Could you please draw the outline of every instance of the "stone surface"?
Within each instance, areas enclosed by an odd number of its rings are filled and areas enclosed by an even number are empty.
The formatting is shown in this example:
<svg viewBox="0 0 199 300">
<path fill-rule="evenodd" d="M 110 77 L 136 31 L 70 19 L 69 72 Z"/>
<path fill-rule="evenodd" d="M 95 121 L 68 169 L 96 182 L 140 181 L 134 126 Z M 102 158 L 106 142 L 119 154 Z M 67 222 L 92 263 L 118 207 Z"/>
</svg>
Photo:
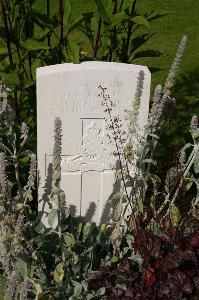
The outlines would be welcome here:
<svg viewBox="0 0 199 300">
<path fill-rule="evenodd" d="M 98 222 L 108 222 L 111 216 L 111 211 L 114 205 L 108 201 L 110 194 L 118 187 L 114 185 L 115 178 L 116 158 L 111 154 L 114 150 L 114 145 L 110 144 L 107 138 L 107 132 L 105 124 L 105 114 L 100 97 L 101 87 L 106 88 L 111 98 L 116 105 L 116 109 L 120 116 L 125 128 L 129 122 L 125 119 L 125 110 L 131 109 L 133 98 L 135 93 L 138 74 L 141 69 L 145 72 L 144 89 L 141 104 L 138 123 L 140 128 L 143 128 L 147 121 L 149 105 L 150 87 L 151 76 L 149 71 L 146 67 L 134 65 L 130 65 L 118 63 L 94 62 L 85 62 L 81 64 L 66 64 L 49 66 L 37 69 L 37 117 L 39 187 L 38 186 L 39 202 L 39 210 L 44 213 L 49 211 L 48 196 L 50 192 L 50 187 L 52 175 L 53 127 L 55 117 L 60 117 L 63 125 L 62 158 L 62 178 L 61 182 L 62 188 L 65 192 L 67 205 L 70 209 L 71 213 L 84 216 L 88 220 L 92 220 Z"/>
</svg>

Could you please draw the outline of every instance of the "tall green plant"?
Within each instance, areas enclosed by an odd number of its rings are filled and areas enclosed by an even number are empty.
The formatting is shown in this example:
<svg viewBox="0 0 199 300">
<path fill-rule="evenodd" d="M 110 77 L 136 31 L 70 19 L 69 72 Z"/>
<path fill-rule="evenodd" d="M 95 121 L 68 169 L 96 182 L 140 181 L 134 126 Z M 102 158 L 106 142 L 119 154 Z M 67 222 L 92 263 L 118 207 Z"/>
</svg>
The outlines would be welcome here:
<svg viewBox="0 0 199 300">
<path fill-rule="evenodd" d="M 103 0 L 89 1 L 89 5 L 83 13 L 79 11 L 73 0 L 61 0 L 54 2 L 47 0 L 42 3 L 43 10 L 38 9 L 36 0 L 26 0 L 22 1 L 16 0 L 0 0 L 0 8 L 2 13 L 2 17 L 0 25 L 0 76 L 4 78 L 6 83 L 11 89 L 10 97 L 14 105 L 17 119 L 20 124 L 22 119 L 26 121 L 34 132 L 33 136 L 35 139 L 36 125 L 36 87 L 36 68 L 47 65 L 72 61 L 76 63 L 86 58 L 80 55 L 81 51 L 94 60 L 117 61 L 131 63 L 136 58 L 144 56 L 157 56 L 161 54 L 156 51 L 139 51 L 140 47 L 146 43 L 151 36 L 148 32 L 150 25 L 150 21 L 163 15 L 152 12 L 141 16 L 137 13 L 136 6 L 136 0 L 132 1 L 126 0 Z M 147 32 L 142 34 L 138 34 L 138 30 L 141 26 L 146 28 Z M 32 138 L 32 148 L 35 148 L 35 140 Z M 83 4 L 81 2 L 81 7 L 87 6 L 87 3 Z"/>
<path fill-rule="evenodd" d="M 89 40 L 91 45 L 91 55 L 96 59 L 100 59 L 108 61 L 116 61 L 126 63 L 132 63 L 135 58 L 142 57 L 159 56 L 160 52 L 152 50 L 148 51 L 140 51 L 140 47 L 144 45 L 151 37 L 150 30 L 150 21 L 165 15 L 159 13 L 151 12 L 144 15 L 139 15 L 137 11 L 137 0 L 130 1 L 118 0 L 95 0 L 96 8 L 91 14 L 85 14 L 84 25 L 81 30 L 85 33 Z M 140 27 L 145 27 L 146 33 L 139 34 L 139 32 Z"/>
<path fill-rule="evenodd" d="M 185 145 L 181 152 L 180 162 L 176 168 L 173 168 L 167 173 L 165 186 L 160 190 L 159 186 L 161 181 L 154 171 L 157 164 L 154 155 L 162 130 L 168 120 L 169 120 L 171 111 L 174 105 L 174 99 L 170 98 L 171 92 L 179 65 L 183 54 L 187 39 L 185 35 L 181 42 L 164 87 L 163 91 L 159 84 L 155 91 L 154 100 L 144 132 L 140 132 L 137 121 L 143 88 L 144 72 L 141 70 L 138 76 L 137 89 L 135 95 L 132 109 L 129 115 L 129 133 L 124 137 L 122 125 L 118 116 L 112 115 L 112 102 L 106 88 L 103 88 L 102 96 L 102 105 L 105 105 L 105 111 L 108 115 L 107 121 L 107 125 L 112 131 L 112 137 L 117 149 L 115 154 L 118 158 L 120 165 L 120 175 L 118 179 L 121 183 L 121 193 L 113 194 L 112 199 L 118 200 L 119 205 L 117 205 L 116 215 L 120 216 L 116 221 L 116 228 L 121 225 L 125 216 L 127 208 L 130 206 L 130 217 L 134 227 L 139 233 L 139 215 L 144 214 L 145 210 L 151 210 L 151 214 L 147 220 L 148 224 L 158 220 L 159 223 L 161 219 L 169 218 L 173 226 L 177 227 L 181 222 L 180 210 L 177 206 L 176 201 L 179 194 L 183 189 L 187 192 L 194 183 L 196 186 L 197 192 L 196 196 L 189 205 L 189 210 L 197 210 L 198 200 L 198 182 L 197 175 L 199 171 L 198 166 L 198 118 L 194 116 L 191 123 L 190 131 L 193 139 L 193 143 Z M 185 150 L 193 148 L 186 159 Z M 118 215 L 117 210 L 121 211 Z M 129 186 L 131 190 L 128 190 Z"/>
</svg>

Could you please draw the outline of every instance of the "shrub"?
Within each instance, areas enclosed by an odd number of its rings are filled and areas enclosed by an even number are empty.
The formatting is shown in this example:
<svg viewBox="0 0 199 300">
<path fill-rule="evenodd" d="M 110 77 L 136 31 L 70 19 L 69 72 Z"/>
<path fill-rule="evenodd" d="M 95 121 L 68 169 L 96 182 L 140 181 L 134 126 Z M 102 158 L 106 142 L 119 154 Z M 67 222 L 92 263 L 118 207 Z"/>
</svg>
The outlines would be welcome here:
<svg viewBox="0 0 199 300">
<path fill-rule="evenodd" d="M 1 110 L 0 117 L 2 132 L 0 163 L 0 185 L 1 189 L 0 200 L 0 276 L 5 285 L 2 292 L 6 299 L 133 299 L 197 299 L 199 294 L 199 273 L 198 266 L 199 260 L 198 209 L 198 166 L 199 156 L 198 147 L 199 129 L 197 116 L 193 116 L 190 127 L 193 142 L 188 144 L 181 150 L 178 162 L 168 173 L 164 181 L 156 175 L 157 163 L 155 159 L 155 152 L 163 126 L 169 119 L 174 100 L 169 97 L 187 38 L 183 38 L 164 88 L 157 86 L 147 125 L 142 133 L 138 130 L 137 119 L 143 87 L 144 73 L 139 73 L 136 92 L 132 111 L 128 112 L 129 122 L 129 132 L 124 133 L 119 116 L 113 116 L 111 100 L 105 87 L 101 87 L 102 104 L 107 112 L 107 126 L 114 131 L 112 138 L 116 144 L 116 155 L 119 159 L 120 167 L 116 177 L 121 184 L 121 192 L 112 195 L 112 201 L 117 201 L 114 221 L 110 224 L 102 224 L 86 223 L 82 217 L 71 217 L 64 201 L 64 194 L 60 187 L 61 142 L 62 124 L 60 119 L 56 117 L 54 127 L 53 173 L 52 192 L 48 200 L 56 202 L 57 209 L 53 209 L 48 216 L 48 223 L 57 225 L 46 229 L 39 215 L 37 216 L 31 206 L 33 195 L 36 172 L 36 156 L 30 151 L 26 150 L 29 130 L 24 122 L 20 128 L 14 122 L 14 113 L 7 101 L 7 89 L 2 81 L 1 86 Z M 28 160 L 30 166 L 27 178 L 19 174 Z M 183 206 L 188 195 L 188 202 L 185 210 Z M 53 221 L 57 218 L 57 224 Z"/>
</svg>

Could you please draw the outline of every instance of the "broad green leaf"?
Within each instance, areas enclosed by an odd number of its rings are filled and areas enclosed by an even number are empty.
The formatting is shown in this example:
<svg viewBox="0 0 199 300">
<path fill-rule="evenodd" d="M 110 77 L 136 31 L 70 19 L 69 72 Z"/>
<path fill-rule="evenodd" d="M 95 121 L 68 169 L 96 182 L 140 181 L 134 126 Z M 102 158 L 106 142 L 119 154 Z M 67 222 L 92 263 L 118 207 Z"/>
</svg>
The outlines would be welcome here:
<svg viewBox="0 0 199 300">
<path fill-rule="evenodd" d="M 106 8 L 105 8 L 103 3 L 102 0 L 95 0 L 96 4 L 97 5 L 100 16 L 104 22 L 105 22 L 109 25 L 111 25 L 111 21 L 106 10 Z"/>
<path fill-rule="evenodd" d="M 166 192 L 170 192 L 169 191 L 172 185 L 176 179 L 178 175 L 178 169 L 176 167 L 172 167 L 172 169 L 171 167 L 167 173 L 165 183 L 165 188 Z"/>
<path fill-rule="evenodd" d="M 144 209 L 143 203 L 142 199 L 138 199 L 137 202 L 138 211 L 142 213 Z"/>
<path fill-rule="evenodd" d="M 84 299 L 88 300 L 95 299 L 95 296 L 93 294 L 87 293 L 86 296 L 86 298 Z"/>
<path fill-rule="evenodd" d="M 151 34 L 146 33 L 141 35 L 134 37 L 136 38 L 132 38 L 130 46 L 130 53 L 132 53 L 140 47 L 144 45 L 153 35 Z"/>
<path fill-rule="evenodd" d="M 56 209 L 52 209 L 48 215 L 48 222 L 50 226 L 52 226 L 57 223 L 58 215 L 58 210 Z"/>
<path fill-rule="evenodd" d="M 158 19 L 169 14 L 173 14 L 177 12 L 173 11 L 170 11 L 163 10 L 156 12 L 155 11 L 149 12 L 146 16 L 146 18 L 150 21 L 157 19 Z"/>
<path fill-rule="evenodd" d="M 90 223 L 92 224 L 88 223 L 84 225 L 83 230 L 83 240 L 85 241 L 92 232 L 96 227 L 95 223 Z"/>
<path fill-rule="evenodd" d="M 11 131 L 11 133 L 10 131 L 7 135 L 7 140 L 9 144 L 9 145 L 14 146 L 16 141 L 16 133 Z"/>
<path fill-rule="evenodd" d="M 33 77 L 34 81 L 36 78 L 36 69 L 39 67 L 43 66 L 44 61 L 43 63 L 40 59 L 34 59 L 31 66 Z"/>
<path fill-rule="evenodd" d="M 24 44 L 24 46 L 27 50 L 32 51 L 47 49 L 51 48 L 42 42 L 40 42 L 34 39 L 28 39 Z"/>
<path fill-rule="evenodd" d="M 64 234 L 64 240 L 67 246 L 72 249 L 75 245 L 75 241 L 76 242 L 74 237 L 71 233 L 67 232 L 68 233 Z"/>
<path fill-rule="evenodd" d="M 56 267 L 53 273 L 54 277 L 54 279 L 57 283 L 61 283 L 62 281 L 64 276 L 63 263 L 59 263 Z"/>
<path fill-rule="evenodd" d="M 123 10 L 127 10 L 128 12 L 129 13 L 133 3 L 135 0 L 131 1 L 133 0 L 122 0 L 121 3 L 122 1 L 121 9 Z"/>
<path fill-rule="evenodd" d="M 36 40 L 40 41 L 44 41 L 44 39 L 48 36 L 51 31 L 49 28 L 44 28 L 46 29 L 42 30 L 41 34 L 40 32 L 36 37 L 35 35 Z"/>
<path fill-rule="evenodd" d="M 73 281 L 72 279 L 72 281 L 74 288 L 74 295 L 75 297 L 79 297 L 81 294 L 83 288 L 82 287 L 81 283 L 80 283 L 76 281 Z"/>
<path fill-rule="evenodd" d="M 171 221 L 173 226 L 176 227 L 177 227 L 181 217 L 180 214 L 179 210 L 175 204 L 174 203 L 171 207 L 170 212 Z"/>
<path fill-rule="evenodd" d="M 47 27 L 52 29 L 53 27 L 55 28 L 58 24 L 58 20 L 56 16 L 49 17 L 45 14 L 43 14 L 38 10 L 34 8 L 29 8 L 28 11 L 30 15 L 36 24 L 37 24 L 43 29 L 45 29 Z"/>
<path fill-rule="evenodd" d="M 81 17 L 76 20 L 71 24 L 70 25 L 67 32 L 67 35 L 72 32 L 72 31 L 78 27 L 79 27 L 79 25 L 83 22 L 84 18 L 82 17 Z"/>
<path fill-rule="evenodd" d="M 91 18 L 91 30 L 90 30 L 91 32 L 90 39 L 92 36 L 92 40 L 94 40 L 97 34 L 98 28 L 98 24 L 99 20 L 95 17 Z"/>
<path fill-rule="evenodd" d="M 119 24 L 127 20 L 128 16 L 123 12 L 118 12 L 120 13 L 113 14 L 111 17 L 111 25 L 114 26 Z"/>
<path fill-rule="evenodd" d="M 114 263 L 118 262 L 118 257 L 114 255 L 113 257 L 112 255 L 111 262 Z"/>
<path fill-rule="evenodd" d="M 143 26 L 149 29 L 150 29 L 150 24 L 149 22 L 145 17 L 141 16 L 134 16 L 136 17 L 132 17 L 130 20 L 134 23 L 138 25 Z"/>
<path fill-rule="evenodd" d="M 75 266 L 78 262 L 79 260 L 79 258 L 76 254 L 76 253 L 73 252 L 72 255 L 72 261 Z"/>
<path fill-rule="evenodd" d="M 111 194 L 109 198 L 109 201 L 115 200 L 119 200 L 122 196 L 123 198 L 123 194 L 120 192 L 115 192 Z"/>
<path fill-rule="evenodd" d="M 199 137 L 199 130 L 197 130 L 192 133 L 192 138 L 194 139 L 198 139 Z"/>
<path fill-rule="evenodd" d="M 97 290 L 96 294 L 100 296 L 106 295 L 105 294 L 105 290 L 106 292 L 105 287 L 102 287 L 98 290 Z"/>
<path fill-rule="evenodd" d="M 39 233 L 43 234 L 45 230 L 45 228 L 44 224 L 40 221 L 39 221 L 35 223 L 34 230 L 38 233 Z"/>
<path fill-rule="evenodd" d="M 26 89 L 32 87 L 34 84 L 32 80 L 30 79 L 25 79 L 23 83 L 24 89 Z"/>
<path fill-rule="evenodd" d="M 67 25 L 69 21 L 71 14 L 71 4 L 70 0 L 64 0 L 64 25 Z"/>
<path fill-rule="evenodd" d="M 67 40 L 67 53 L 70 59 L 73 63 L 79 63 L 80 51 L 80 47 L 76 42 L 71 40 Z"/>
<path fill-rule="evenodd" d="M 4 78 L 7 85 L 10 86 L 18 86 L 20 85 L 20 81 L 18 72 L 15 70 L 12 71 L 11 69 L 8 74 L 1 72 L 1 74 Z"/>
<path fill-rule="evenodd" d="M 27 275 L 27 265 L 25 261 L 20 258 L 17 258 L 15 264 L 15 269 L 17 273 L 21 278 L 25 278 Z"/>
<path fill-rule="evenodd" d="M 0 57 L 4 57 L 4 59 L 7 55 L 8 57 L 8 49 L 5 47 L 0 47 Z"/>
<path fill-rule="evenodd" d="M 186 184 L 186 189 L 187 191 L 192 187 L 193 183 L 193 181 L 188 180 L 188 182 Z"/>
<path fill-rule="evenodd" d="M 158 57 L 162 55 L 163 54 L 159 51 L 151 50 L 146 50 L 142 51 L 136 52 L 133 58 L 134 59 L 140 58 L 143 57 Z"/>
<path fill-rule="evenodd" d="M 115 288 L 121 290 L 125 291 L 127 288 L 125 284 L 116 284 Z"/>
</svg>

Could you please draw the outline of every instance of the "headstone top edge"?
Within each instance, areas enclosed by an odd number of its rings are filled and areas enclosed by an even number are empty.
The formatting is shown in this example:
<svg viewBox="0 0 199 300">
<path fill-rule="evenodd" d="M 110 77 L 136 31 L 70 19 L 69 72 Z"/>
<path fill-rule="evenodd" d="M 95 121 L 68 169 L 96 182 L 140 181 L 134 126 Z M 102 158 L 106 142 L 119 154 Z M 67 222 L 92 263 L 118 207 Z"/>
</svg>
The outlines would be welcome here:
<svg viewBox="0 0 199 300">
<path fill-rule="evenodd" d="M 36 69 L 37 78 L 41 75 L 47 75 L 53 73 L 57 73 L 65 71 L 80 70 L 89 70 L 96 69 L 97 66 L 100 70 L 106 69 L 110 67 L 110 70 L 114 68 L 116 70 L 131 71 L 132 69 L 136 71 L 136 68 L 138 72 L 141 68 L 149 77 L 151 74 L 148 68 L 148 67 L 140 65 L 110 62 L 94 61 L 87 61 L 79 64 L 68 63 L 52 65 L 48 66 L 41 67 Z"/>
</svg>

